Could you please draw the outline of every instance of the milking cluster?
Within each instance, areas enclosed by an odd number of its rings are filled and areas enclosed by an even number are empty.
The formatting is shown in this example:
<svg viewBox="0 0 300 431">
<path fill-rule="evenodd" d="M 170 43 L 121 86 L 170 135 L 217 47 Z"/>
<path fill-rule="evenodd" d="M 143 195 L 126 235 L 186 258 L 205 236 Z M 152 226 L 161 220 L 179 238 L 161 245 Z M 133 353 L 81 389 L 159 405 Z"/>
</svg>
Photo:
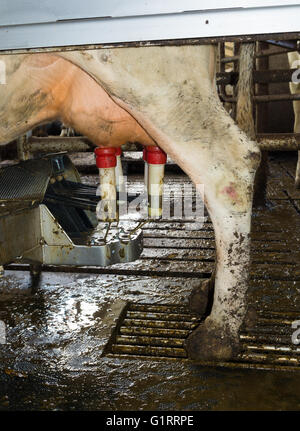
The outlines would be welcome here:
<svg viewBox="0 0 300 431">
<path fill-rule="evenodd" d="M 100 221 L 109 222 L 118 220 L 119 214 L 118 208 L 121 202 L 117 199 L 124 191 L 125 187 L 121 159 L 121 148 L 105 147 L 99 147 L 95 149 L 96 163 L 99 170 L 101 205 L 102 211 L 96 215 Z M 162 217 L 162 205 L 163 185 L 165 166 L 167 159 L 166 153 L 157 146 L 149 146 L 144 148 L 143 155 L 143 159 L 145 163 L 144 178 L 145 195 L 147 196 L 148 217 L 151 219 L 157 219 Z"/>
</svg>

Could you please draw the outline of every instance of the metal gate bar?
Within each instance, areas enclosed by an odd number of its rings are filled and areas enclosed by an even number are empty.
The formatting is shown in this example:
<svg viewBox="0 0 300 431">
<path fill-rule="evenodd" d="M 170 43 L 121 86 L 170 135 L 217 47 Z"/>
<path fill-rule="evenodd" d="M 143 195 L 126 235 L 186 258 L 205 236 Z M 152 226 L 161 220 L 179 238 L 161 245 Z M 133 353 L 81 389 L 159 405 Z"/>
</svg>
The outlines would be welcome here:
<svg viewBox="0 0 300 431">
<path fill-rule="evenodd" d="M 126 5 L 120 1 L 91 0 L 85 4 L 78 0 L 67 0 L 63 3 L 57 0 L 30 0 L 25 2 L 21 0 L 12 0 L 0 2 L 0 51 L 11 53 L 13 49 L 17 52 L 27 52 L 33 49 L 55 50 L 60 49 L 100 48 L 106 46 L 137 46 L 143 43 L 147 45 L 156 44 L 213 43 L 227 38 L 239 41 L 278 39 L 299 39 L 299 26 L 300 4 L 294 0 L 238 1 L 234 0 L 202 1 L 200 6 L 198 0 L 172 0 L 145 2 L 134 0 L 127 1 Z"/>
</svg>

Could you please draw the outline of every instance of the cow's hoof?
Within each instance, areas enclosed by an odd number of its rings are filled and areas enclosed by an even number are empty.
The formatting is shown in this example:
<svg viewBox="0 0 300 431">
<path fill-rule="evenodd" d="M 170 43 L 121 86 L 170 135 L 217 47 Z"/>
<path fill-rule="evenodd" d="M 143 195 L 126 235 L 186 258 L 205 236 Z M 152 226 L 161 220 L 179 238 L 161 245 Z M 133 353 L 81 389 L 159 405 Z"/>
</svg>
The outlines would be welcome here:
<svg viewBox="0 0 300 431">
<path fill-rule="evenodd" d="M 201 316 L 208 316 L 211 310 L 212 305 L 213 301 L 214 287 L 214 277 L 209 278 L 211 279 L 206 279 L 202 281 L 200 285 L 194 288 L 193 289 L 188 299 L 189 303 L 189 308 L 192 313 L 195 313 Z"/>
<path fill-rule="evenodd" d="M 216 361 L 234 359 L 240 351 L 238 337 L 229 336 L 228 334 L 221 329 L 208 322 L 209 317 L 205 322 L 196 328 L 189 336 L 185 342 L 185 346 L 189 359 L 197 361 Z"/>
</svg>

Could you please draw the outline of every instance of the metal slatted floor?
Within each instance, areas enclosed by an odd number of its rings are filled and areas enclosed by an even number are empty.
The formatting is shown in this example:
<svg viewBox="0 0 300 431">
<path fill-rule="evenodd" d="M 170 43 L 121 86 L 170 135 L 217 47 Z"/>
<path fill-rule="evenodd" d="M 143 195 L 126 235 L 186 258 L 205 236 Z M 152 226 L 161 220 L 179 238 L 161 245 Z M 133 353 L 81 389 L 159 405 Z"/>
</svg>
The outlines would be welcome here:
<svg viewBox="0 0 300 431">
<path fill-rule="evenodd" d="M 201 230 L 195 229 L 193 223 L 182 220 L 163 220 L 146 224 L 143 228 L 144 234 L 144 250 L 139 260 L 128 264 L 119 264 L 106 268 L 93 268 L 45 267 L 44 271 L 57 271 L 90 273 L 97 274 L 104 279 L 117 277 L 134 280 L 135 289 L 143 291 L 143 284 L 153 281 L 160 286 L 166 286 L 172 278 L 176 279 L 173 303 L 171 292 L 166 293 L 166 303 L 155 304 L 155 299 L 149 295 L 141 301 L 130 302 L 127 308 L 125 318 L 120 319 L 117 328 L 106 352 L 110 355 L 142 356 L 146 359 L 153 357 L 186 359 L 186 355 L 183 346 L 183 341 L 191 330 L 199 323 L 196 316 L 191 316 L 186 307 L 186 293 L 196 284 L 197 279 L 210 277 L 214 267 L 215 251 L 214 234 L 211 222 L 206 219 Z M 243 328 L 241 335 L 243 351 L 237 361 L 219 364 L 223 366 L 260 367 L 300 370 L 300 347 L 292 343 L 292 323 L 300 318 L 300 192 L 294 189 L 295 158 L 276 157 L 271 161 L 268 188 L 269 208 L 254 212 L 252 223 L 252 262 L 248 295 L 249 304 L 257 311 L 257 322 L 252 328 Z M 189 180 L 183 175 L 168 174 L 165 181 L 175 187 Z M 131 187 L 136 190 L 142 188 L 142 176 L 129 177 Z M 184 294 L 180 302 L 176 293 L 176 285 L 185 285 Z M 11 269 L 24 269 L 24 266 L 10 265 Z M 89 176 L 82 179 L 88 182 L 96 179 Z"/>
</svg>

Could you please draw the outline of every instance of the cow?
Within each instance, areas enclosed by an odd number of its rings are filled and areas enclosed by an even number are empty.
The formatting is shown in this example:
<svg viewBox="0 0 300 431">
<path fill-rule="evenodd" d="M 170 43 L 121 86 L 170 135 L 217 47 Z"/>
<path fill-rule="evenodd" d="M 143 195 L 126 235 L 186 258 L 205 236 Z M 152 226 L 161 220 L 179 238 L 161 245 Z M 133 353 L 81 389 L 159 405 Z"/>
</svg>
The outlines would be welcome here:
<svg viewBox="0 0 300 431">
<path fill-rule="evenodd" d="M 0 88 L 4 95 L 0 100 L 0 140 L 4 142 L 12 139 L 40 122 L 59 117 L 67 125 L 88 136 L 95 145 L 110 145 L 106 135 L 117 140 L 114 145 L 118 146 L 120 132 L 111 128 L 111 124 L 106 118 L 103 126 L 102 109 L 96 110 L 97 99 L 85 88 L 86 82 L 113 103 L 115 115 L 126 112 L 134 122 L 135 138 L 145 145 L 155 143 L 167 153 L 191 179 L 200 193 L 213 223 L 216 243 L 216 264 L 214 280 L 199 286 L 198 294 L 207 293 L 210 285 L 213 289 L 213 305 L 204 322 L 188 336 L 185 346 L 190 358 L 194 360 L 231 359 L 239 353 L 239 331 L 247 310 L 246 296 L 250 256 L 250 232 L 254 176 L 260 161 L 260 151 L 257 143 L 240 130 L 225 110 L 218 97 L 215 80 L 216 48 L 210 45 L 184 45 L 180 46 L 157 46 L 116 48 L 53 53 L 8 58 L 8 89 Z M 67 78 L 63 72 L 52 75 L 51 71 L 60 60 L 74 65 L 73 73 L 85 72 L 92 80 L 83 77 L 71 87 L 65 84 Z M 21 77 L 26 69 L 35 78 L 29 92 Z"/>
<path fill-rule="evenodd" d="M 294 133 L 300 133 L 300 101 L 293 101 L 294 117 Z M 288 53 L 288 58 L 290 67 L 293 68 L 299 69 L 300 65 L 300 54 L 296 51 Z M 300 190 L 300 151 L 298 151 L 298 160 L 296 169 L 295 180 L 295 187 Z M 290 82 L 290 92 L 293 94 L 300 94 L 300 86 L 299 77 L 297 76 L 297 82 Z"/>
</svg>

